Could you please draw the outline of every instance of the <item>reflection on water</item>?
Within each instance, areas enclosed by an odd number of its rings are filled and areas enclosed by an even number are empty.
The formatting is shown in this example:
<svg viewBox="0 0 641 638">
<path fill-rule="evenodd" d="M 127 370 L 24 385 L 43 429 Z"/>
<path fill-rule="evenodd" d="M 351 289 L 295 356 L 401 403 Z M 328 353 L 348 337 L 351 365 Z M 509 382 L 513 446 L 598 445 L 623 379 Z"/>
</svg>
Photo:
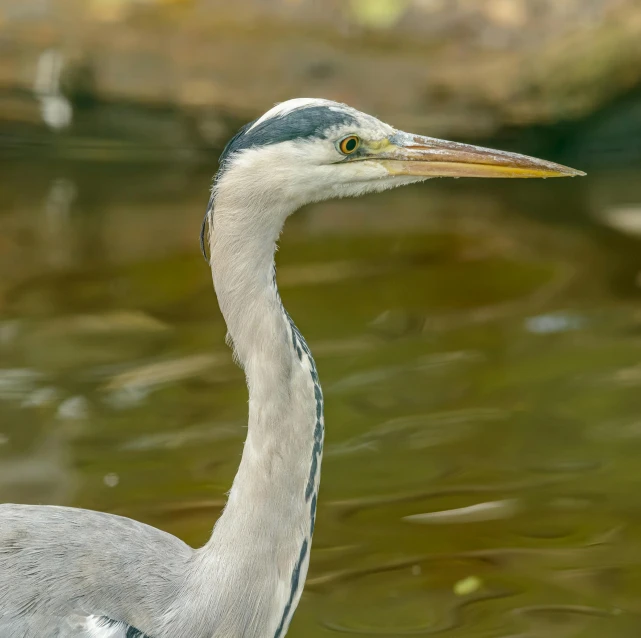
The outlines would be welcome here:
<svg viewBox="0 0 641 638">
<path fill-rule="evenodd" d="M 358 200 L 324 203 L 295 216 L 289 223 L 278 258 L 283 300 L 313 348 L 326 392 L 328 433 L 321 504 L 309 583 L 290 635 L 312 638 L 342 633 L 369 636 L 435 635 L 493 637 L 638 636 L 641 629 L 641 521 L 638 495 L 641 448 L 641 332 L 639 223 L 641 171 L 593 174 L 588 179 L 539 182 L 436 182 Z M 67 504 L 126 514 L 159 526 L 197 545 L 206 540 L 236 470 L 245 430 L 246 395 L 242 374 L 231 361 L 207 269 L 198 251 L 197 238 L 211 176 L 176 167 L 92 164 L 22 165 L 4 165 L 0 198 L 0 499 Z"/>
</svg>

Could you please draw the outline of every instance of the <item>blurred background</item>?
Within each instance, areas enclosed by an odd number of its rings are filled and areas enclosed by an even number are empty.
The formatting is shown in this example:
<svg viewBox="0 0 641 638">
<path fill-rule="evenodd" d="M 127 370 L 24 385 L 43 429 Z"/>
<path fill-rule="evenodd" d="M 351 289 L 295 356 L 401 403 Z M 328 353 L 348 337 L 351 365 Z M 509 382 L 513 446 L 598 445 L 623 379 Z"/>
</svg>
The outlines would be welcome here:
<svg viewBox="0 0 641 638">
<path fill-rule="evenodd" d="M 307 95 L 344 101 L 408 131 L 535 154 L 588 171 L 588 178 L 555 181 L 441 180 L 352 201 L 329 202 L 306 208 L 289 221 L 277 259 L 283 301 L 310 343 L 325 388 L 327 433 L 320 506 L 309 581 L 289 635 L 306 637 L 435 635 L 483 638 L 639 637 L 641 630 L 641 202 L 641 4 L 635 0 L 0 0 L 0 501 L 74 505 L 124 514 L 166 529 L 194 545 L 205 543 L 241 458 L 247 403 L 243 377 L 224 344 L 225 330 L 197 240 L 219 151 L 236 128 L 283 100 Z"/>
</svg>

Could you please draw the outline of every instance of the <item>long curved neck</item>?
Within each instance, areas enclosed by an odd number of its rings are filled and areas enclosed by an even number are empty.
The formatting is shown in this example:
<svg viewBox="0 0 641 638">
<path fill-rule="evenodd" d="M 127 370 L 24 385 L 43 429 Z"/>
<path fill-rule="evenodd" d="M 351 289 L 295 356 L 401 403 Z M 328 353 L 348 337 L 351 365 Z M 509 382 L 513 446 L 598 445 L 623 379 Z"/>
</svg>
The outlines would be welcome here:
<svg viewBox="0 0 641 638">
<path fill-rule="evenodd" d="M 315 517 L 324 432 L 323 400 L 314 361 L 304 340 L 282 306 L 275 279 L 274 254 L 277 239 L 286 215 L 262 200 L 261 210 L 247 210 L 247 203 L 218 194 L 210 242 L 212 270 L 215 289 L 237 360 L 245 371 L 249 393 L 249 417 L 248 432 L 239 468 L 225 509 L 204 551 L 214 557 L 220 574 L 235 604 L 226 607 L 237 608 L 239 591 L 233 591 L 235 581 L 246 588 L 248 582 L 241 579 L 245 569 L 250 571 L 251 595 L 246 595 L 246 605 L 255 619 L 259 618 L 263 628 L 254 634 L 249 630 L 241 635 L 263 636 L 264 627 L 272 627 L 274 638 L 283 637 L 299 598 L 306 575 Z"/>
</svg>

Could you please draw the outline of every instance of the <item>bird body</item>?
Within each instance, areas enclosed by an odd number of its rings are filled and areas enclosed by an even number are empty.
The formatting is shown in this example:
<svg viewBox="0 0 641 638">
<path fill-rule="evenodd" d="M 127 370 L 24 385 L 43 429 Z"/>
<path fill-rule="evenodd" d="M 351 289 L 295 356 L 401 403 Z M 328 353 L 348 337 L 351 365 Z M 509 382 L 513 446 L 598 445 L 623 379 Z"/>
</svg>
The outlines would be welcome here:
<svg viewBox="0 0 641 638">
<path fill-rule="evenodd" d="M 51 506 L 5 505 L 0 505 L 0 637 L 40 636 L 44 638 L 70 636 L 101 637 L 98 628 L 100 618 L 116 618 L 129 624 L 148 624 L 151 619 L 159 618 L 175 598 L 177 584 L 190 572 L 194 551 L 174 536 L 127 518 L 81 509 Z M 104 636 L 110 636 L 114 628 L 105 626 Z"/>
<path fill-rule="evenodd" d="M 0 505 L 0 638 L 281 638 L 285 635 L 301 595 L 307 571 L 316 514 L 324 434 L 323 398 L 316 366 L 306 342 L 283 307 L 276 284 L 274 257 L 277 240 L 287 217 L 307 202 L 379 191 L 441 175 L 468 176 L 537 177 L 573 175 L 577 171 L 532 158 L 406 134 L 348 106 L 325 100 L 299 99 L 283 103 L 242 129 L 229 143 L 222 156 L 207 214 L 213 282 L 236 359 L 245 372 L 249 395 L 248 432 L 240 464 L 224 510 L 205 546 L 195 550 L 167 533 L 129 519 L 93 511 L 51 506 Z"/>
</svg>

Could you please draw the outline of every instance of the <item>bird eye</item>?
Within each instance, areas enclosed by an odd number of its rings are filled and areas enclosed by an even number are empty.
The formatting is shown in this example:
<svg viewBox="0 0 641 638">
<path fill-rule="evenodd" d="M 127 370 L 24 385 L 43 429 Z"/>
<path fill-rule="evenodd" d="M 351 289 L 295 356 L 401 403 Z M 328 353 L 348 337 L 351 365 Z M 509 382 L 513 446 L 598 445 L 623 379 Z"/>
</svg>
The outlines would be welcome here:
<svg viewBox="0 0 641 638">
<path fill-rule="evenodd" d="M 357 150 L 360 145 L 360 137 L 353 135 L 344 138 L 339 142 L 338 147 L 341 153 L 345 155 L 351 154 Z"/>
</svg>

